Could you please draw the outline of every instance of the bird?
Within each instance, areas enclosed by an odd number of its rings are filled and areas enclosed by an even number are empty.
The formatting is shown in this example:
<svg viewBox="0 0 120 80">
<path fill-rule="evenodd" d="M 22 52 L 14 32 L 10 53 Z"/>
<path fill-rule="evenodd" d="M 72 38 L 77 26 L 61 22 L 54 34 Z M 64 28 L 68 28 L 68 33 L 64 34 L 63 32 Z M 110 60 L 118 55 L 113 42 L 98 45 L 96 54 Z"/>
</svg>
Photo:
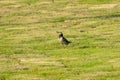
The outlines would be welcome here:
<svg viewBox="0 0 120 80">
<path fill-rule="evenodd" d="M 72 42 L 69 41 L 64 37 L 62 32 L 58 32 L 57 30 L 57 33 L 59 33 L 58 39 L 62 45 L 67 45 Z"/>
</svg>

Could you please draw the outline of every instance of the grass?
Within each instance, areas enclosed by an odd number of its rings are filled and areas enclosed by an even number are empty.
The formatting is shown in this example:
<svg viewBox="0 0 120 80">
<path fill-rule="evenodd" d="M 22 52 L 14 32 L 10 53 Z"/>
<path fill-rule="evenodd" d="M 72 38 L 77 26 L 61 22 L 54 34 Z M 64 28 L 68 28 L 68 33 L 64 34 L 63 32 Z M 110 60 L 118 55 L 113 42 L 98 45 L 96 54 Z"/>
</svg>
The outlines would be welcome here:
<svg viewBox="0 0 120 80">
<path fill-rule="evenodd" d="M 52 1 L 48 0 L 15 0 L 11 1 L 5 0 L 1 0 L 0 3 L 0 61 L 0 80 L 119 80 L 120 70 L 120 30 L 120 4 L 119 0 L 76 0 L 72 1 L 68 0 L 57 0 L 53 3 Z M 72 43 L 64 48 L 60 44 L 57 39 L 58 35 L 55 31 L 62 31 L 67 39 L 69 39 Z"/>
</svg>

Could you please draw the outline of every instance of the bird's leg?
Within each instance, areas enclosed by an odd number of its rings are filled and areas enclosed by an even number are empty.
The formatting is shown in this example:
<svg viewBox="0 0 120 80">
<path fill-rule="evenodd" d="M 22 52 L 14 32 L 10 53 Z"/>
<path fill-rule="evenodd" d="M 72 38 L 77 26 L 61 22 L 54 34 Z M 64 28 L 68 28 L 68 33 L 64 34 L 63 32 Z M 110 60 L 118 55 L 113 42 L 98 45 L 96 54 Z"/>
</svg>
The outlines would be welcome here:
<svg viewBox="0 0 120 80">
<path fill-rule="evenodd" d="M 65 49 L 64 43 L 62 43 L 62 45 Z"/>
</svg>

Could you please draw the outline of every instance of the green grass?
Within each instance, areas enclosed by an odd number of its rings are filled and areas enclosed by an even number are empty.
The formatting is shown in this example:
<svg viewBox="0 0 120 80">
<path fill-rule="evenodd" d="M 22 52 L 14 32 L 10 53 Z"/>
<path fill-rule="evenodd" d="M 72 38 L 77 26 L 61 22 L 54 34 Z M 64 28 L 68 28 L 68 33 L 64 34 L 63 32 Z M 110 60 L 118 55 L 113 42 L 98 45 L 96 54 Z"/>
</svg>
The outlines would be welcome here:
<svg viewBox="0 0 120 80">
<path fill-rule="evenodd" d="M 120 22 L 120 0 L 76 0 L 72 1 L 68 0 L 55 0 L 54 4 L 51 0 L 10 0 L 12 1 L 4 0 L 0 0 L 0 80 L 120 80 Z M 64 48 L 58 41 L 58 35 L 55 31 L 62 31 L 67 39 L 71 41 L 72 43 Z"/>
</svg>

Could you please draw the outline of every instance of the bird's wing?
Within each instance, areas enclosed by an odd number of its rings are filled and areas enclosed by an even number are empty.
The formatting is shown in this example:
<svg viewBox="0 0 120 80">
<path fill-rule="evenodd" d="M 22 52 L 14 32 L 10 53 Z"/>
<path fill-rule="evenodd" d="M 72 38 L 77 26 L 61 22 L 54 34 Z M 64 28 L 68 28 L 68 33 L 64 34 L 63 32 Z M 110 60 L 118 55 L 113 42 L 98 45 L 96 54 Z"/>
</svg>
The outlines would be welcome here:
<svg viewBox="0 0 120 80">
<path fill-rule="evenodd" d="M 67 43 L 70 43 L 70 41 L 69 41 L 65 38 L 63 36 L 63 40 Z"/>
</svg>

